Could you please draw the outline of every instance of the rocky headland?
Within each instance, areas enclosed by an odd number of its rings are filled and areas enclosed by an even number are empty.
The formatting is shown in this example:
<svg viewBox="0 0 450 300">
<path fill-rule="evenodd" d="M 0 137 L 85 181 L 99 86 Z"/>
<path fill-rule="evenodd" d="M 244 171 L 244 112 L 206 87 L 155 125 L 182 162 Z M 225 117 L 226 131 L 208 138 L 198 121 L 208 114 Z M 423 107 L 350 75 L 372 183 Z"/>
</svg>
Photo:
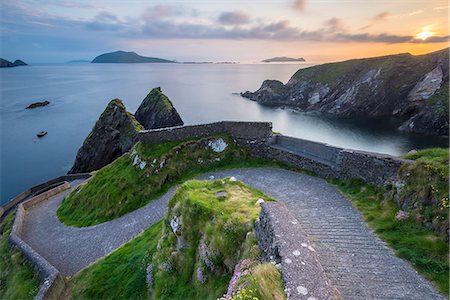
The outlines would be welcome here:
<svg viewBox="0 0 450 300">
<path fill-rule="evenodd" d="M 29 65 L 21 60 L 16 60 L 13 62 L 11 62 L 5 59 L 0 58 L 0 68 L 7 68 L 19 66 L 22 66 Z"/>
<path fill-rule="evenodd" d="M 449 129 L 448 115 L 449 111 L 449 48 L 424 55 L 415 56 L 408 53 L 363 59 L 357 59 L 335 63 L 329 63 L 298 70 L 286 84 L 276 80 L 265 80 L 257 91 L 241 93 L 242 96 L 265 105 L 293 107 L 306 111 L 317 111 L 345 117 L 394 117 L 401 121 L 399 129 L 406 132 L 436 135 L 448 135 Z"/>
<path fill-rule="evenodd" d="M 125 106 L 121 99 L 115 99 L 110 102 L 96 123 L 91 132 L 85 140 L 82 146 L 78 151 L 74 164 L 68 174 L 90 172 L 102 168 L 130 150 L 137 140 L 137 133 L 141 130 L 146 129 L 177 126 L 184 124 L 168 97 L 163 94 L 160 88 L 154 88 L 147 96 L 144 100 L 136 113 L 136 117 L 126 110 Z"/>
<path fill-rule="evenodd" d="M 96 57 L 92 61 L 92 63 L 175 63 L 174 61 L 158 58 L 141 56 L 134 52 L 118 51 L 114 51 L 116 52 L 106 53 L 102 54 Z"/>
</svg>

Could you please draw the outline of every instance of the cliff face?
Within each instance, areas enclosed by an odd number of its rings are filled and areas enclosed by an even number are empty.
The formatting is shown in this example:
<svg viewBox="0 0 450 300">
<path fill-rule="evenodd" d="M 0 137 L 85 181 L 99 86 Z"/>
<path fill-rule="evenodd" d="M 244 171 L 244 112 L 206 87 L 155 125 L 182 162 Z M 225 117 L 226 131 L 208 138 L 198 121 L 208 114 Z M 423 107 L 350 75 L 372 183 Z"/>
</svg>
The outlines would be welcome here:
<svg viewBox="0 0 450 300">
<path fill-rule="evenodd" d="M 448 116 L 449 48 L 428 54 L 417 56 L 403 54 L 325 64 L 298 70 L 285 85 L 278 81 L 264 81 L 261 88 L 255 92 L 244 92 L 242 96 L 266 105 L 295 107 L 304 110 L 313 110 L 343 116 L 388 117 L 396 117 L 404 122 L 399 129 L 404 131 L 438 135 L 448 135 Z"/>
<path fill-rule="evenodd" d="M 101 115 L 91 132 L 85 140 L 82 146 L 78 151 L 74 164 L 69 173 L 77 173 L 88 172 L 99 169 L 110 163 L 124 153 L 130 150 L 136 141 L 138 131 L 144 129 L 136 120 L 133 115 L 126 111 L 125 107 L 122 101 L 118 99 L 114 99 L 108 105 L 105 110 Z"/>
<path fill-rule="evenodd" d="M 179 126 L 184 124 L 176 109 L 174 107 L 172 103 L 167 96 L 163 94 L 160 87 L 152 89 L 142 102 L 135 114 L 136 120 L 142 124 L 145 129 L 153 129 L 167 127 Z"/>
</svg>

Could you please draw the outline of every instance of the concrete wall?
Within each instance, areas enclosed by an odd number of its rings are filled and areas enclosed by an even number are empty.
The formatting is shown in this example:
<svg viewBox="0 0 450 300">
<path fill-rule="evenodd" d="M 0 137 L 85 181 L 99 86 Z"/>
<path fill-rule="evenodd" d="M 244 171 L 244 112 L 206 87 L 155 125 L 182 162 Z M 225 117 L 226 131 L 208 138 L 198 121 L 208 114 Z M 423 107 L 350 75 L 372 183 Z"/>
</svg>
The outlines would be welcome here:
<svg viewBox="0 0 450 300">
<path fill-rule="evenodd" d="M 56 187 L 38 195 L 18 205 L 14 222 L 9 239 L 10 243 L 20 251 L 21 251 L 25 258 L 39 274 L 43 282 L 35 298 L 36 300 L 47 299 L 59 299 L 65 288 L 65 282 L 59 271 L 44 258 L 40 255 L 29 245 L 21 239 L 26 209 L 31 207 L 71 187 L 68 182 L 64 182 Z"/>
</svg>

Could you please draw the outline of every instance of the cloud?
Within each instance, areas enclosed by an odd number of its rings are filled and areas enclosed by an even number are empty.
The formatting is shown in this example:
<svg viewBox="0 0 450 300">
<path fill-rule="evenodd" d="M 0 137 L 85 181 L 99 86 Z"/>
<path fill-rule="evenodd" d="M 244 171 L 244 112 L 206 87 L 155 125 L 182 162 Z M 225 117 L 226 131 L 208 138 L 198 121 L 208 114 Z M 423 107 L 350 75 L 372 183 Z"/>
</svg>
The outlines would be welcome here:
<svg viewBox="0 0 450 300">
<path fill-rule="evenodd" d="M 218 19 L 217 19 L 219 23 L 227 25 L 240 25 L 249 23 L 251 18 L 249 17 L 251 16 L 246 13 L 241 11 L 233 11 L 229 12 L 224 12 L 219 15 Z"/>
<path fill-rule="evenodd" d="M 386 11 L 384 12 L 382 12 L 370 18 L 370 23 L 358 29 L 361 30 L 365 30 L 372 27 L 378 23 L 385 21 L 393 16 L 392 15 L 392 14 Z"/>
<path fill-rule="evenodd" d="M 450 8 L 450 6 L 437 6 L 439 7 L 435 7 L 432 9 L 437 10 L 446 10 Z"/>
<path fill-rule="evenodd" d="M 346 28 L 342 20 L 338 18 L 334 17 L 325 22 L 324 24 L 327 29 L 331 32 L 346 31 Z"/>
<path fill-rule="evenodd" d="M 392 16 L 390 12 L 384 11 L 386 12 L 382 12 L 376 15 L 371 19 L 376 22 L 385 20 L 391 17 Z"/>
<path fill-rule="evenodd" d="M 293 3 L 294 8 L 300 11 L 304 11 L 306 6 L 307 0 L 294 0 L 294 5 Z"/>
<path fill-rule="evenodd" d="M 410 16 L 419 15 L 417 14 L 421 14 L 425 11 L 423 10 L 420 9 L 420 10 L 413 11 L 407 14 Z"/>
</svg>

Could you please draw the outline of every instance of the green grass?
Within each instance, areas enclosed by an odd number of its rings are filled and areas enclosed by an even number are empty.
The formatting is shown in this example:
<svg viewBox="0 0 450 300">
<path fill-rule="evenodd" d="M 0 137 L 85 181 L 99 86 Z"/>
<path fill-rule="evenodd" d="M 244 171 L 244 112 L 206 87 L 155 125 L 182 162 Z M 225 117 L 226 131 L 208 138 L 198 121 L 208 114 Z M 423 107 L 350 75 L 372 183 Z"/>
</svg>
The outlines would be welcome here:
<svg viewBox="0 0 450 300">
<path fill-rule="evenodd" d="M 163 143 L 156 145 L 149 145 L 137 144 L 130 153 L 135 150 L 138 156 L 147 162 L 147 166 L 142 170 L 132 165 L 133 159 L 128 152 L 109 165 L 96 172 L 94 176 L 85 183 L 76 188 L 63 202 L 57 212 L 58 217 L 64 224 L 79 227 L 90 226 L 114 219 L 145 205 L 165 193 L 170 187 L 204 173 L 223 169 L 239 167 L 273 166 L 277 164 L 259 159 L 251 158 L 245 150 L 236 146 L 231 138 L 224 136 L 216 136 L 192 141 Z M 229 146 L 222 153 L 215 153 L 208 145 L 208 141 L 222 137 Z M 163 168 L 159 167 L 163 162 Z"/>
<path fill-rule="evenodd" d="M 155 275 L 155 283 L 153 289 L 154 299 L 216 299 L 226 292 L 235 266 L 241 259 L 248 259 L 257 260 L 260 254 L 254 229 L 254 222 L 259 215 L 260 207 L 256 202 L 260 197 L 268 201 L 272 199 L 240 182 L 234 182 L 226 180 L 200 181 L 194 180 L 184 183 L 171 200 L 168 207 L 168 214 L 162 237 L 159 243 L 161 247 L 157 254 L 153 257 L 153 263 Z M 181 229 L 174 234 L 168 222 L 176 216 L 181 219 Z M 209 264 L 201 257 L 200 244 L 204 244 L 207 249 Z M 199 268 L 206 280 L 203 284 L 199 281 L 197 273 Z M 177 249 L 177 240 L 185 242 L 186 246 L 181 249 Z M 169 264 L 173 267 L 170 271 L 164 270 L 161 266 Z M 221 192 L 225 192 L 226 196 L 216 195 Z"/>
<path fill-rule="evenodd" d="M 0 299 L 33 299 L 36 295 L 40 286 L 39 276 L 25 260 L 22 255 L 18 250 L 11 248 L 8 240 L 12 227 L 14 221 L 15 213 L 9 213 L 0 224 L 0 295 Z"/>
<path fill-rule="evenodd" d="M 240 279 L 239 288 L 233 299 L 239 300 L 244 299 L 254 300 L 254 296 L 258 299 L 274 299 L 278 300 L 287 299 L 284 290 L 284 283 L 281 277 L 280 271 L 276 267 L 276 266 L 270 263 L 263 263 L 251 268 L 249 274 Z"/>
<path fill-rule="evenodd" d="M 146 279 L 146 267 L 151 262 L 152 256 L 156 251 L 157 243 L 160 237 L 163 222 L 160 221 L 147 229 L 142 233 L 107 256 L 99 261 L 83 270 L 72 279 L 69 286 L 72 295 L 72 299 L 146 299 L 149 297 Z"/>
<path fill-rule="evenodd" d="M 406 155 L 403 158 L 414 160 L 413 164 L 405 164 L 399 169 L 398 176 L 403 184 L 399 187 L 392 187 L 390 193 L 392 198 L 404 209 L 411 212 L 418 221 L 431 227 L 443 238 L 448 239 L 449 222 L 448 224 L 449 204 L 449 149 L 433 148 Z"/>
<path fill-rule="evenodd" d="M 411 218 L 404 220 L 398 221 L 394 218 L 399 208 L 392 200 L 384 197 L 384 191 L 380 188 L 368 185 L 358 180 L 343 181 L 341 180 L 331 180 L 343 193 L 346 197 L 350 199 L 363 215 L 365 219 L 379 237 L 386 241 L 389 246 L 395 250 L 396 255 L 411 262 L 414 267 L 426 278 L 435 284 L 443 294 L 448 295 L 449 291 L 449 262 L 448 258 L 449 248 L 448 244 L 430 230 L 426 229 Z"/>
<path fill-rule="evenodd" d="M 261 265 L 256 261 L 260 254 L 254 230 L 254 221 L 258 216 L 260 208 L 255 202 L 261 197 L 268 201 L 272 199 L 238 181 L 234 182 L 225 179 L 210 181 L 188 181 L 180 187 L 170 202 L 166 219 L 151 226 L 138 236 L 99 261 L 83 270 L 72 279 L 68 285 L 73 299 L 216 299 L 226 292 L 235 264 L 242 259 L 253 259 L 255 266 L 251 271 L 252 287 L 257 295 L 263 295 L 258 299 L 285 299 L 270 297 L 270 294 L 284 296 L 280 272 L 272 265 Z M 199 259 L 198 244 L 202 239 L 210 249 L 215 249 L 215 257 L 210 257 L 215 266 L 214 272 L 208 270 Z M 183 220 L 179 236 L 185 239 L 187 247 L 177 251 L 176 238 L 169 224 L 174 214 L 180 216 Z M 146 268 L 151 262 L 153 266 L 153 286 L 149 291 L 146 281 Z M 196 278 L 198 266 L 203 266 L 207 281 L 202 284 Z M 173 267 L 171 272 L 160 271 L 159 264 L 170 261 Z M 226 192 L 226 195 L 215 195 L 219 192 Z M 244 282 L 250 282 L 248 277 Z"/>
</svg>

